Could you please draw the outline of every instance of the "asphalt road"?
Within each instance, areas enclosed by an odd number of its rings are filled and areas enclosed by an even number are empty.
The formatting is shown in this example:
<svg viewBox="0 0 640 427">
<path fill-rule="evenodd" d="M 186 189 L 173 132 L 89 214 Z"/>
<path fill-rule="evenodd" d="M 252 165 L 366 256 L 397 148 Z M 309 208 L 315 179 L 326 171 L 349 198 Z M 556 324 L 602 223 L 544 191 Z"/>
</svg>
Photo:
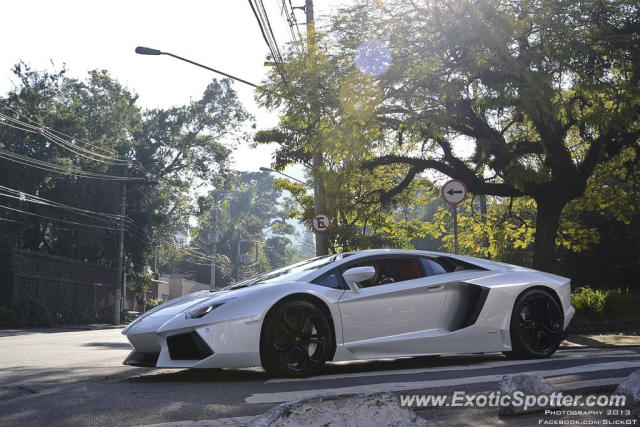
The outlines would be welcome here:
<svg viewBox="0 0 640 427">
<path fill-rule="evenodd" d="M 609 349 L 583 348 L 560 350 L 551 359 L 526 361 L 510 361 L 500 354 L 442 356 L 435 358 L 413 358 L 329 364 L 321 375 L 304 379 L 287 379 L 271 378 L 261 369 L 215 370 L 170 370 L 126 367 L 121 364 L 131 348 L 118 329 L 79 330 L 57 329 L 53 330 L 0 331 L 0 425 L 134 425 L 186 420 L 212 419 L 256 415 L 283 401 L 321 393 L 342 393 L 382 391 L 419 393 L 457 390 L 474 391 L 494 390 L 502 375 L 521 372 L 538 372 L 555 385 L 564 388 L 611 385 L 640 367 L 640 346 Z"/>
</svg>

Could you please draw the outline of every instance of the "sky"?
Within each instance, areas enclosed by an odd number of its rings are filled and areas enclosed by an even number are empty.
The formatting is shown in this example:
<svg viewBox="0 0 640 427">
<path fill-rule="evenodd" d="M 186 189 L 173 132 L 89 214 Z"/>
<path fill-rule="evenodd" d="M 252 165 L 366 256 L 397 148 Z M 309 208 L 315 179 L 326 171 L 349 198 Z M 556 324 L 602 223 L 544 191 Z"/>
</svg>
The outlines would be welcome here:
<svg viewBox="0 0 640 427">
<path fill-rule="evenodd" d="M 164 108 L 199 99 L 206 86 L 215 75 L 211 72 L 167 56 L 142 56 L 134 53 L 135 46 L 145 46 L 176 54 L 257 84 L 264 80 L 267 70 L 264 64 L 268 50 L 247 0 L 184 0 L 179 2 L 162 0 L 112 0 L 108 2 L 69 0 L 22 0 L 2 2 L 2 24 L 0 28 L 0 94 L 6 94 L 14 85 L 15 79 L 10 70 L 20 60 L 37 69 L 58 69 L 65 63 L 71 77 L 84 78 L 91 69 L 105 69 L 139 96 L 138 104 L 144 108 Z M 257 171 L 260 166 L 269 166 L 274 146 L 251 148 L 247 142 L 238 146 L 232 159 L 236 170 Z M 246 109 L 255 116 L 258 130 L 277 125 L 277 115 L 256 106 L 253 87 L 237 82 L 233 85 Z M 263 0 L 279 47 L 283 49 L 289 39 L 288 26 L 280 11 L 282 0 Z M 331 0 L 315 0 L 314 6 L 317 19 L 329 14 L 345 1 Z M 304 177 L 300 167 L 286 170 L 298 178 Z M 305 20 L 304 11 L 296 10 L 296 17 L 301 25 Z M 303 5 L 305 0 L 292 0 L 294 6 Z M 299 29 L 304 32 L 304 24 Z"/>
</svg>

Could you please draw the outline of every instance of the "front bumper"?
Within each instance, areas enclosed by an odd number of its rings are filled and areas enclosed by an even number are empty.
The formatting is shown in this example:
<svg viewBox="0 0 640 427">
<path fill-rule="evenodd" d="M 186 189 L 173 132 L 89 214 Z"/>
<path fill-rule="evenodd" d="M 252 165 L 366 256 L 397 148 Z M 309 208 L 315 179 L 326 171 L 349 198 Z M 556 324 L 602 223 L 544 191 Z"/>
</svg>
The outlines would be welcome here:
<svg viewBox="0 0 640 427">
<path fill-rule="evenodd" d="M 200 327 L 161 332 L 151 331 L 144 327 L 144 321 L 139 325 L 134 325 L 126 334 L 134 349 L 123 363 L 127 365 L 168 368 L 231 368 L 261 366 L 259 351 L 260 334 L 261 322 L 248 319 L 236 319 L 207 325 Z"/>
<path fill-rule="evenodd" d="M 565 332 L 569 330 L 568 329 L 569 325 L 575 314 L 575 309 L 573 306 L 569 306 L 569 308 L 566 312 L 564 318 L 564 328 Z"/>
</svg>

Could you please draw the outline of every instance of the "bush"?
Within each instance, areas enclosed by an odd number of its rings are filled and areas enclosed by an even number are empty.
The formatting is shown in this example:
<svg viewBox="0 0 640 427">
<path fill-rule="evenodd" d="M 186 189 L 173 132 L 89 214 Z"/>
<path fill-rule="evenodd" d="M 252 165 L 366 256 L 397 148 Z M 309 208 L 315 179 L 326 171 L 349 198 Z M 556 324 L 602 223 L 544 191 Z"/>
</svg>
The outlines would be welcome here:
<svg viewBox="0 0 640 427">
<path fill-rule="evenodd" d="M 154 299 L 146 300 L 144 310 L 145 312 L 165 302 L 166 301 L 161 298 L 158 298 Z"/>
<path fill-rule="evenodd" d="M 607 291 L 607 296 L 604 307 L 604 312 L 608 314 L 627 314 L 640 313 L 640 294 L 630 292 L 629 289 L 616 289 Z"/>
<path fill-rule="evenodd" d="M 18 324 L 17 317 L 14 311 L 6 307 L 0 306 L 0 326 L 6 327 L 7 326 L 17 326 Z"/>
<path fill-rule="evenodd" d="M 572 304 L 576 310 L 576 314 L 585 315 L 602 315 L 604 312 L 604 308 L 607 291 L 590 289 L 592 288 L 586 286 L 577 288 L 572 294 L 571 299 Z"/>
<path fill-rule="evenodd" d="M 53 326 L 60 321 L 61 317 L 60 313 L 54 312 L 47 303 L 38 298 L 30 296 L 20 300 L 20 308 L 16 310 L 19 324 L 27 326 L 42 327 L 49 327 Z"/>
<path fill-rule="evenodd" d="M 613 289 L 609 290 L 593 289 L 588 286 L 576 288 L 572 294 L 571 301 L 578 315 L 604 315 L 629 314 L 640 313 L 640 294 L 633 293 L 626 289 Z"/>
</svg>

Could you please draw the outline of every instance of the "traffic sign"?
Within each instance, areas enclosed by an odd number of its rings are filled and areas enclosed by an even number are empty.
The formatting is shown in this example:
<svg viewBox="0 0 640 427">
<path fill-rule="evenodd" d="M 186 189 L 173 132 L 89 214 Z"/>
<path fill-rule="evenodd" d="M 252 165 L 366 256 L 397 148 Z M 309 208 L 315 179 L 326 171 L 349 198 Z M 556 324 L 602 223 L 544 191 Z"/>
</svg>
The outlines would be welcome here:
<svg viewBox="0 0 640 427">
<path fill-rule="evenodd" d="M 312 226 L 316 232 L 325 232 L 329 229 L 331 224 L 331 220 L 330 217 L 324 214 L 317 214 L 312 220 Z"/>
<path fill-rule="evenodd" d="M 442 198 L 448 203 L 452 205 L 457 205 L 464 201 L 467 195 L 468 190 L 466 186 L 461 180 L 454 179 L 445 183 L 442 188 L 441 191 Z"/>
</svg>

